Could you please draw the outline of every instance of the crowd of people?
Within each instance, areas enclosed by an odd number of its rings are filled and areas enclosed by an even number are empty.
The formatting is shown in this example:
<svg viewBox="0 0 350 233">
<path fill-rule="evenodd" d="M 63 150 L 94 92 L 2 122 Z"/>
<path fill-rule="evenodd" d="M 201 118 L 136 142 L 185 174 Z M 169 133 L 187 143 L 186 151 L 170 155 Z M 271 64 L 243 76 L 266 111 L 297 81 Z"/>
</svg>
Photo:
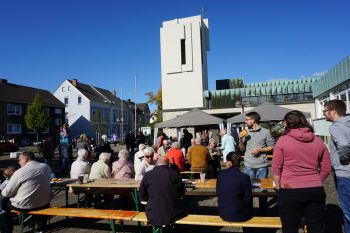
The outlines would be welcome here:
<svg viewBox="0 0 350 233">
<path fill-rule="evenodd" d="M 139 192 L 140 201 L 144 204 L 148 220 L 151 224 L 157 226 L 170 225 L 187 213 L 185 199 L 185 187 L 179 172 L 188 169 L 194 172 L 205 172 L 209 178 L 217 178 L 216 190 L 218 199 L 218 209 L 220 217 L 226 221 L 245 221 L 253 216 L 252 180 L 269 177 L 267 154 L 273 154 L 271 170 L 278 197 L 279 214 L 281 218 L 284 233 L 297 233 L 303 216 L 309 233 L 325 233 L 325 206 L 326 196 L 323 185 L 333 168 L 340 205 L 343 211 L 345 233 L 350 233 L 350 212 L 350 116 L 346 116 L 346 106 L 341 100 L 330 100 L 324 106 L 324 117 L 333 123 L 330 128 L 331 141 L 330 151 L 321 139 L 315 135 L 313 129 L 301 111 L 291 111 L 285 115 L 283 122 L 285 130 L 282 136 L 275 142 L 269 130 L 261 126 L 259 112 L 246 113 L 245 124 L 247 128 L 239 132 L 237 141 L 225 130 L 220 131 L 221 143 L 220 147 L 207 130 L 195 137 L 184 128 L 181 140 L 168 139 L 162 134 L 154 146 L 145 145 L 143 139 L 138 142 L 136 154 L 131 146 L 119 151 L 117 160 L 111 161 L 112 150 L 106 137 L 102 137 L 101 150 L 97 161 L 92 163 L 89 144 L 86 135 L 81 135 L 77 143 L 77 159 L 71 164 L 72 156 L 69 141 L 69 125 L 62 126 L 60 146 L 60 175 L 68 174 L 72 179 L 84 175 L 90 179 L 133 179 L 141 181 Z M 23 152 L 19 158 L 20 169 L 8 168 L 4 173 L 6 180 L 0 187 L 2 196 L 1 203 L 1 232 L 12 232 L 10 209 L 25 211 L 48 207 L 50 203 L 50 180 L 52 173 L 49 164 L 36 162 L 32 152 Z M 267 202 L 266 198 L 259 198 L 259 208 L 262 214 L 266 214 Z M 104 203 L 109 204 L 113 199 L 113 194 L 103 193 Z M 227 169 L 221 169 L 220 160 L 225 163 Z M 101 196 L 96 196 L 94 202 L 101 202 Z M 40 228 L 45 226 L 45 219 L 41 219 Z M 244 168 L 240 169 L 242 156 L 244 160 Z M 258 189 L 260 193 L 265 189 Z"/>
</svg>

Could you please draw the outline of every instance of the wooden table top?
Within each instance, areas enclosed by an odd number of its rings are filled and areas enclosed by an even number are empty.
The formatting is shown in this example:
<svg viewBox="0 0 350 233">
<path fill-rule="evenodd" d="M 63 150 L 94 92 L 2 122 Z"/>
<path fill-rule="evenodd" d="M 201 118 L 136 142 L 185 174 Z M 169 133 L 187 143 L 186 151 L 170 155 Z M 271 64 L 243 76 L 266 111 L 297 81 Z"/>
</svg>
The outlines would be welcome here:
<svg viewBox="0 0 350 233">
<path fill-rule="evenodd" d="M 200 189 L 215 189 L 216 187 L 216 179 L 207 179 L 203 182 L 202 183 L 200 179 L 196 179 L 192 180 L 188 180 L 193 183 L 194 183 L 195 188 Z M 273 179 L 271 178 L 267 178 L 263 179 L 259 179 L 260 183 L 259 188 L 269 189 L 273 189 Z"/>
<path fill-rule="evenodd" d="M 90 218 L 109 219 L 126 220 L 130 220 L 139 212 L 137 211 L 133 211 L 115 210 L 111 210 L 89 209 L 73 208 L 51 207 L 53 208 L 49 208 L 40 210 L 32 211 L 36 214 L 43 215 L 62 216 L 75 217 Z"/>
<path fill-rule="evenodd" d="M 88 183 L 80 184 L 78 182 L 67 184 L 68 187 L 75 188 L 139 188 L 141 180 L 127 179 L 99 179 L 97 180 L 89 181 Z"/>
<path fill-rule="evenodd" d="M 192 171 L 181 171 L 180 174 L 199 174 L 204 172 Z"/>
<path fill-rule="evenodd" d="M 51 179 L 51 183 L 50 181 L 51 186 L 66 186 L 68 184 L 73 183 L 77 181 L 77 179 L 65 178 L 55 178 Z"/>
</svg>

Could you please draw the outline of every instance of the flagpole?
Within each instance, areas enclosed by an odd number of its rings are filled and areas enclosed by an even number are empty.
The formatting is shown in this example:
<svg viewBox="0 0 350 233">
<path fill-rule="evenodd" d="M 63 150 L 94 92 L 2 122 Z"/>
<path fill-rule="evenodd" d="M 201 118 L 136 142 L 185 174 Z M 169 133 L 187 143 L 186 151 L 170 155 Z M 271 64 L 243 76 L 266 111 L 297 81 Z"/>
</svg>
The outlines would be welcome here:
<svg viewBox="0 0 350 233">
<path fill-rule="evenodd" d="M 136 93 L 137 81 L 137 77 L 135 74 L 134 79 L 134 93 L 135 97 L 134 95 L 135 103 L 135 108 L 134 110 L 135 120 L 134 124 L 135 122 L 135 135 L 136 137 L 137 129 L 137 112 L 136 97 Z"/>
</svg>

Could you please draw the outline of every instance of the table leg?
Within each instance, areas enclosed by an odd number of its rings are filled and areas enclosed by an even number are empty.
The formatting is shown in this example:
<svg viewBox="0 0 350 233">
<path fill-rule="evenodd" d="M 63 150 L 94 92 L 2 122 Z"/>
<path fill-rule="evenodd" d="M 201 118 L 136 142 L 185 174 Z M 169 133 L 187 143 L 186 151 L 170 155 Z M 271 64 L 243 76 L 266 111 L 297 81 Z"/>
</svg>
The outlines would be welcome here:
<svg viewBox="0 0 350 233">
<path fill-rule="evenodd" d="M 69 204 L 68 201 L 68 193 L 69 189 L 67 185 L 65 188 L 65 198 L 66 206 L 67 208 Z"/>
<path fill-rule="evenodd" d="M 138 197 L 138 193 L 136 187 L 131 194 L 134 202 L 135 204 L 135 210 L 138 211 L 139 211 L 139 206 Z"/>
</svg>

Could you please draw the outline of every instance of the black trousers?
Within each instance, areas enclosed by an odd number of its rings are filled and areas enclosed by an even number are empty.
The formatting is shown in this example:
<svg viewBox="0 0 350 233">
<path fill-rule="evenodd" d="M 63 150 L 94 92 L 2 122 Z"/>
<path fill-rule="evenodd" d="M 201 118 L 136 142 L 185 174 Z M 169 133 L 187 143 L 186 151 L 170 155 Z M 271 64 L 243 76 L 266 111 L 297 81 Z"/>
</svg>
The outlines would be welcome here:
<svg viewBox="0 0 350 233">
<path fill-rule="evenodd" d="M 281 220 L 282 222 L 283 233 L 298 233 L 298 228 L 300 227 L 300 223 L 301 217 L 305 217 L 307 229 L 308 233 L 324 233 L 325 227 L 325 200 L 326 196 L 323 187 L 314 187 L 312 188 L 282 189 L 279 190 L 278 195 L 278 202 Z"/>
<path fill-rule="evenodd" d="M 6 212 L 2 214 L 0 219 L 1 221 L 1 227 L 0 232 L 3 233 L 12 233 L 13 229 L 13 225 L 12 218 L 11 210 L 16 210 L 25 213 L 35 210 L 38 210 L 51 207 L 50 206 L 50 204 L 37 208 L 31 209 L 21 209 L 14 207 L 8 201 L 8 207 L 6 210 Z M 47 216 L 35 216 L 35 222 L 36 222 L 38 226 L 38 230 L 43 230 L 46 228 Z"/>
</svg>

